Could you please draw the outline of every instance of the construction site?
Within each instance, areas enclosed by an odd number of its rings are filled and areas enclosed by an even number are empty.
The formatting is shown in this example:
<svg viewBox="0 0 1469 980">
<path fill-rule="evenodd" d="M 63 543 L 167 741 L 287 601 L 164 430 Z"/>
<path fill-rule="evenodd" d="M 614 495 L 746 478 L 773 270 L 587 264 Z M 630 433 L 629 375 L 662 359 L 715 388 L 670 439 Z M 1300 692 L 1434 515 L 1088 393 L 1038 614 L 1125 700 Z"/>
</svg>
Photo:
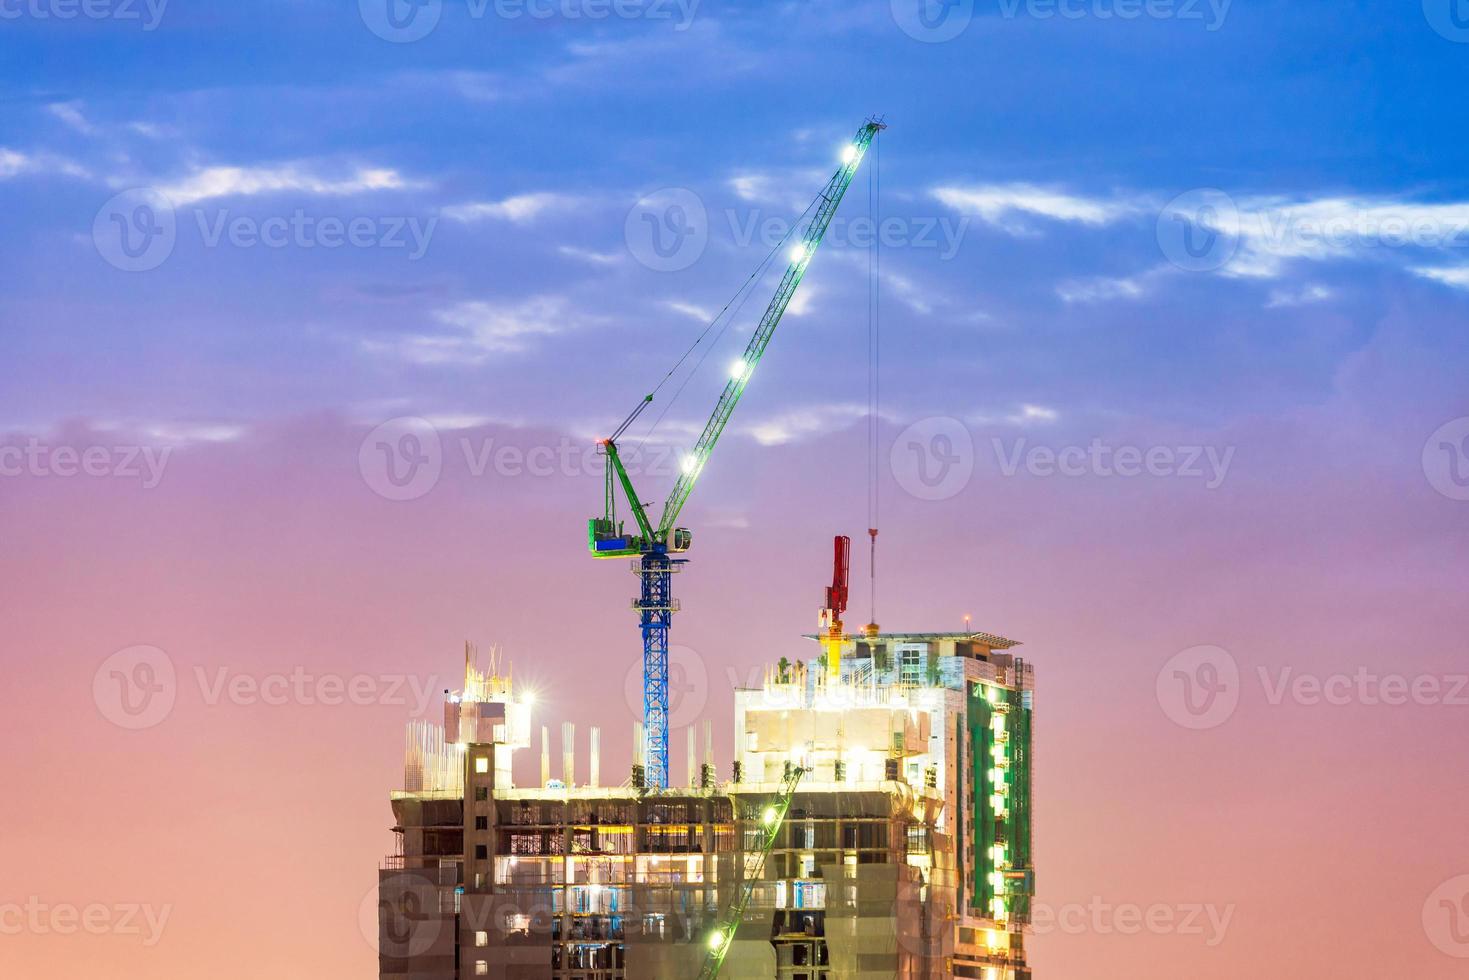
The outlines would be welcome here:
<svg viewBox="0 0 1469 980">
<path fill-rule="evenodd" d="M 678 602 L 671 589 L 693 535 L 678 519 L 861 163 L 885 124 L 874 118 L 842 150 L 839 168 L 765 266 L 785 270 L 694 447 L 687 454 L 656 523 L 619 458 L 618 442 L 659 397 L 673 370 L 599 446 L 606 462 L 603 510 L 586 523 L 591 557 L 630 560 L 641 586 L 633 602 L 642 642 L 643 710 L 632 734 L 632 751 L 603 775 L 602 731 L 537 717 L 533 695 L 516 689 L 509 659 L 465 649 L 463 686 L 445 693 L 443 722 L 415 721 L 408 728 L 403 788 L 390 794 L 396 847 L 379 870 L 379 966 L 381 978 L 443 980 L 481 976 L 523 980 L 760 980 L 1028 979 L 1025 939 L 1035 888 L 1032 823 L 1034 673 L 1011 639 L 984 632 L 891 632 L 876 621 L 877 478 L 876 275 L 871 276 L 869 409 L 871 445 L 868 538 L 873 614 L 863 627 L 847 629 L 852 541 L 835 534 L 831 577 L 808 637 L 811 657 L 769 664 L 759 684 L 733 690 L 733 758 L 715 759 L 712 720 L 683 730 L 688 766 L 681 781 L 670 778 L 668 641 Z M 678 363 L 708 352 L 743 303 L 738 294 Z M 540 749 L 537 785 L 515 785 L 516 754 Z M 552 734 L 559 727 L 560 761 L 553 776 Z M 876 166 L 868 171 L 875 212 Z M 577 779 L 583 750 L 588 778 Z"/>
</svg>

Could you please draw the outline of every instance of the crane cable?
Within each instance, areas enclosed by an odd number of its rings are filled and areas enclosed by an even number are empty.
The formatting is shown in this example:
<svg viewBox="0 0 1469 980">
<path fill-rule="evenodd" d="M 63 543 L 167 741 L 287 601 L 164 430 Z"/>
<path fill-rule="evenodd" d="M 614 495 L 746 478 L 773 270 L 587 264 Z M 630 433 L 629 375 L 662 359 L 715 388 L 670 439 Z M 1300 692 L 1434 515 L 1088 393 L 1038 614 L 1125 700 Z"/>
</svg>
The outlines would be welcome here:
<svg viewBox="0 0 1469 980">
<path fill-rule="evenodd" d="M 767 272 L 773 259 L 783 248 L 821 198 L 819 194 L 789 227 L 782 239 L 770 250 L 731 298 L 669 370 L 645 400 L 644 405 L 666 384 L 722 319 L 723 324 L 655 419 L 633 450 L 637 452 L 652 435 L 692 379 L 698 372 L 728 328 L 753 293 L 753 287 Z"/>
<path fill-rule="evenodd" d="M 876 544 L 878 534 L 879 492 L 880 389 L 879 385 L 880 349 L 880 251 L 880 140 L 874 140 L 872 146 L 873 159 L 869 171 L 869 214 L 874 226 L 874 233 L 869 246 L 868 347 L 868 515 L 870 546 L 870 624 L 875 629 L 877 624 L 876 603 L 877 589 Z"/>
</svg>

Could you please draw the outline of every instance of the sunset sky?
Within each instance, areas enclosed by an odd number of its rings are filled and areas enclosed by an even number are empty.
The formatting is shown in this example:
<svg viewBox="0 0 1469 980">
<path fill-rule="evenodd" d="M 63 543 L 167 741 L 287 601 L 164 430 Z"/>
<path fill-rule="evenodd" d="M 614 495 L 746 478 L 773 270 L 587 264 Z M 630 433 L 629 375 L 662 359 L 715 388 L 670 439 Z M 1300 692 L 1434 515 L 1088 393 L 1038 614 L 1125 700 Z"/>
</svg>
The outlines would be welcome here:
<svg viewBox="0 0 1469 980">
<path fill-rule="evenodd" d="M 741 2 L 640 0 L 607 17 L 599 0 L 390 0 L 88 0 L 0 0 L 0 512 L 4 817 L 0 821 L 0 976 L 166 979 L 375 976 L 375 952 L 359 924 L 392 841 L 388 792 L 401 786 L 404 723 L 437 715 L 469 641 L 501 648 L 538 697 L 538 723 L 602 727 L 604 777 L 627 772 L 641 658 L 627 564 L 588 559 L 585 521 L 603 506 L 593 446 L 663 377 L 811 200 L 869 115 L 887 120 L 684 514 L 695 535 L 674 626 L 673 778 L 684 774 L 682 726 L 712 718 L 721 775 L 730 767 L 733 691 L 778 657 L 808 657 L 835 533 L 855 538 L 853 622 L 867 621 L 869 177 L 881 174 L 880 536 L 876 618 L 890 631 L 984 630 L 1017 639 L 1037 671 L 1037 902 L 1056 918 L 1030 941 L 1037 980 L 1462 977 L 1469 958 L 1469 614 L 1469 153 L 1460 116 L 1469 73 L 1469 13 L 1460 2 L 1022 0 Z M 775 285 L 764 279 L 644 446 L 638 486 L 660 501 Z"/>
</svg>

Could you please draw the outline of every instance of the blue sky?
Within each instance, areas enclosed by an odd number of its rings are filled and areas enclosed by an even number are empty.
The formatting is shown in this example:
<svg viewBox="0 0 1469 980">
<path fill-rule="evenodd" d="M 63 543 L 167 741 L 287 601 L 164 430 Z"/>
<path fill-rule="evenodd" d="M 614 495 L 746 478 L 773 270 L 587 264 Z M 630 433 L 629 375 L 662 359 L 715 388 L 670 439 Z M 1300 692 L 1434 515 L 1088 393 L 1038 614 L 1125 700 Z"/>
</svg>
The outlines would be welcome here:
<svg viewBox="0 0 1469 980">
<path fill-rule="evenodd" d="M 954 5 L 955 38 L 928 44 L 905 33 L 903 3 L 702 4 L 645 8 L 648 16 L 590 20 L 569 0 L 537 19 L 445 1 L 431 34 L 395 44 L 370 31 L 373 2 L 169 3 L 155 16 L 59 19 L 48 2 L 28 0 L 6 24 L 0 197 L 7 206 L 0 319 L 8 352 L 0 416 L 10 428 L 39 429 L 69 418 L 226 434 L 265 420 L 324 411 L 364 420 L 404 413 L 551 425 L 587 435 L 613 421 L 701 330 L 698 313 L 719 308 L 764 252 L 739 229 L 793 217 L 833 168 L 839 147 L 871 112 L 892 124 L 881 140 L 882 212 L 904 224 L 884 258 L 885 381 L 893 420 L 940 412 L 983 424 L 1094 424 L 1119 417 L 1205 427 L 1328 401 L 1343 363 L 1369 346 L 1394 314 L 1412 323 L 1409 339 L 1460 365 L 1457 321 L 1469 296 L 1469 168 L 1451 117 L 1469 53 L 1414 3 L 1160 5 L 1163 16 L 1122 19 L 1111 2 L 1073 3 L 1064 18 L 1042 3 Z M 862 250 L 834 242 L 819 256 L 762 372 L 773 379 L 736 425 L 793 440 L 852 423 L 864 397 L 866 268 Z M 137 187 L 165 193 L 177 215 L 177 244 L 156 269 L 122 272 L 100 256 L 91 228 L 113 195 Z M 623 229 L 642 195 L 664 188 L 689 189 L 706 210 L 710 244 L 690 267 L 669 273 L 643 266 Z M 1175 196 L 1215 187 L 1241 212 L 1228 265 L 1199 272 L 1180 269 L 1159 246 Z M 423 248 L 266 246 L 207 240 L 220 221 L 286 219 L 299 212 L 309 220 L 368 218 L 375 236 L 419 228 Z M 1423 226 L 1426 242 L 1383 245 L 1375 230 L 1395 219 Z M 696 382 L 684 422 L 692 425 L 720 380 Z M 866 170 L 842 210 L 843 221 L 867 214 Z M 1332 220 L 1346 236 L 1326 246 L 1301 239 Z"/>
</svg>

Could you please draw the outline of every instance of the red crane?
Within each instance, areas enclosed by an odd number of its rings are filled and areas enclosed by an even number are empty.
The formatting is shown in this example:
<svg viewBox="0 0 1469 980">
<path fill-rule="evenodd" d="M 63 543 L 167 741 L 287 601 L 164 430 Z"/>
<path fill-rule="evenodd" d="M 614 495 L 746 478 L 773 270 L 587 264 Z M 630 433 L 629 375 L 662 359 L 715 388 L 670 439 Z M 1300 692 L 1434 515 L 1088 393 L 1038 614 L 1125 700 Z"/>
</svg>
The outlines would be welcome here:
<svg viewBox="0 0 1469 980">
<path fill-rule="evenodd" d="M 826 590 L 826 606 L 821 610 L 820 622 L 828 679 L 834 679 L 839 676 L 841 650 L 844 639 L 844 629 L 841 617 L 847 608 L 850 561 L 850 538 L 844 535 L 837 535 L 834 539 L 834 556 L 832 584 Z"/>
</svg>

